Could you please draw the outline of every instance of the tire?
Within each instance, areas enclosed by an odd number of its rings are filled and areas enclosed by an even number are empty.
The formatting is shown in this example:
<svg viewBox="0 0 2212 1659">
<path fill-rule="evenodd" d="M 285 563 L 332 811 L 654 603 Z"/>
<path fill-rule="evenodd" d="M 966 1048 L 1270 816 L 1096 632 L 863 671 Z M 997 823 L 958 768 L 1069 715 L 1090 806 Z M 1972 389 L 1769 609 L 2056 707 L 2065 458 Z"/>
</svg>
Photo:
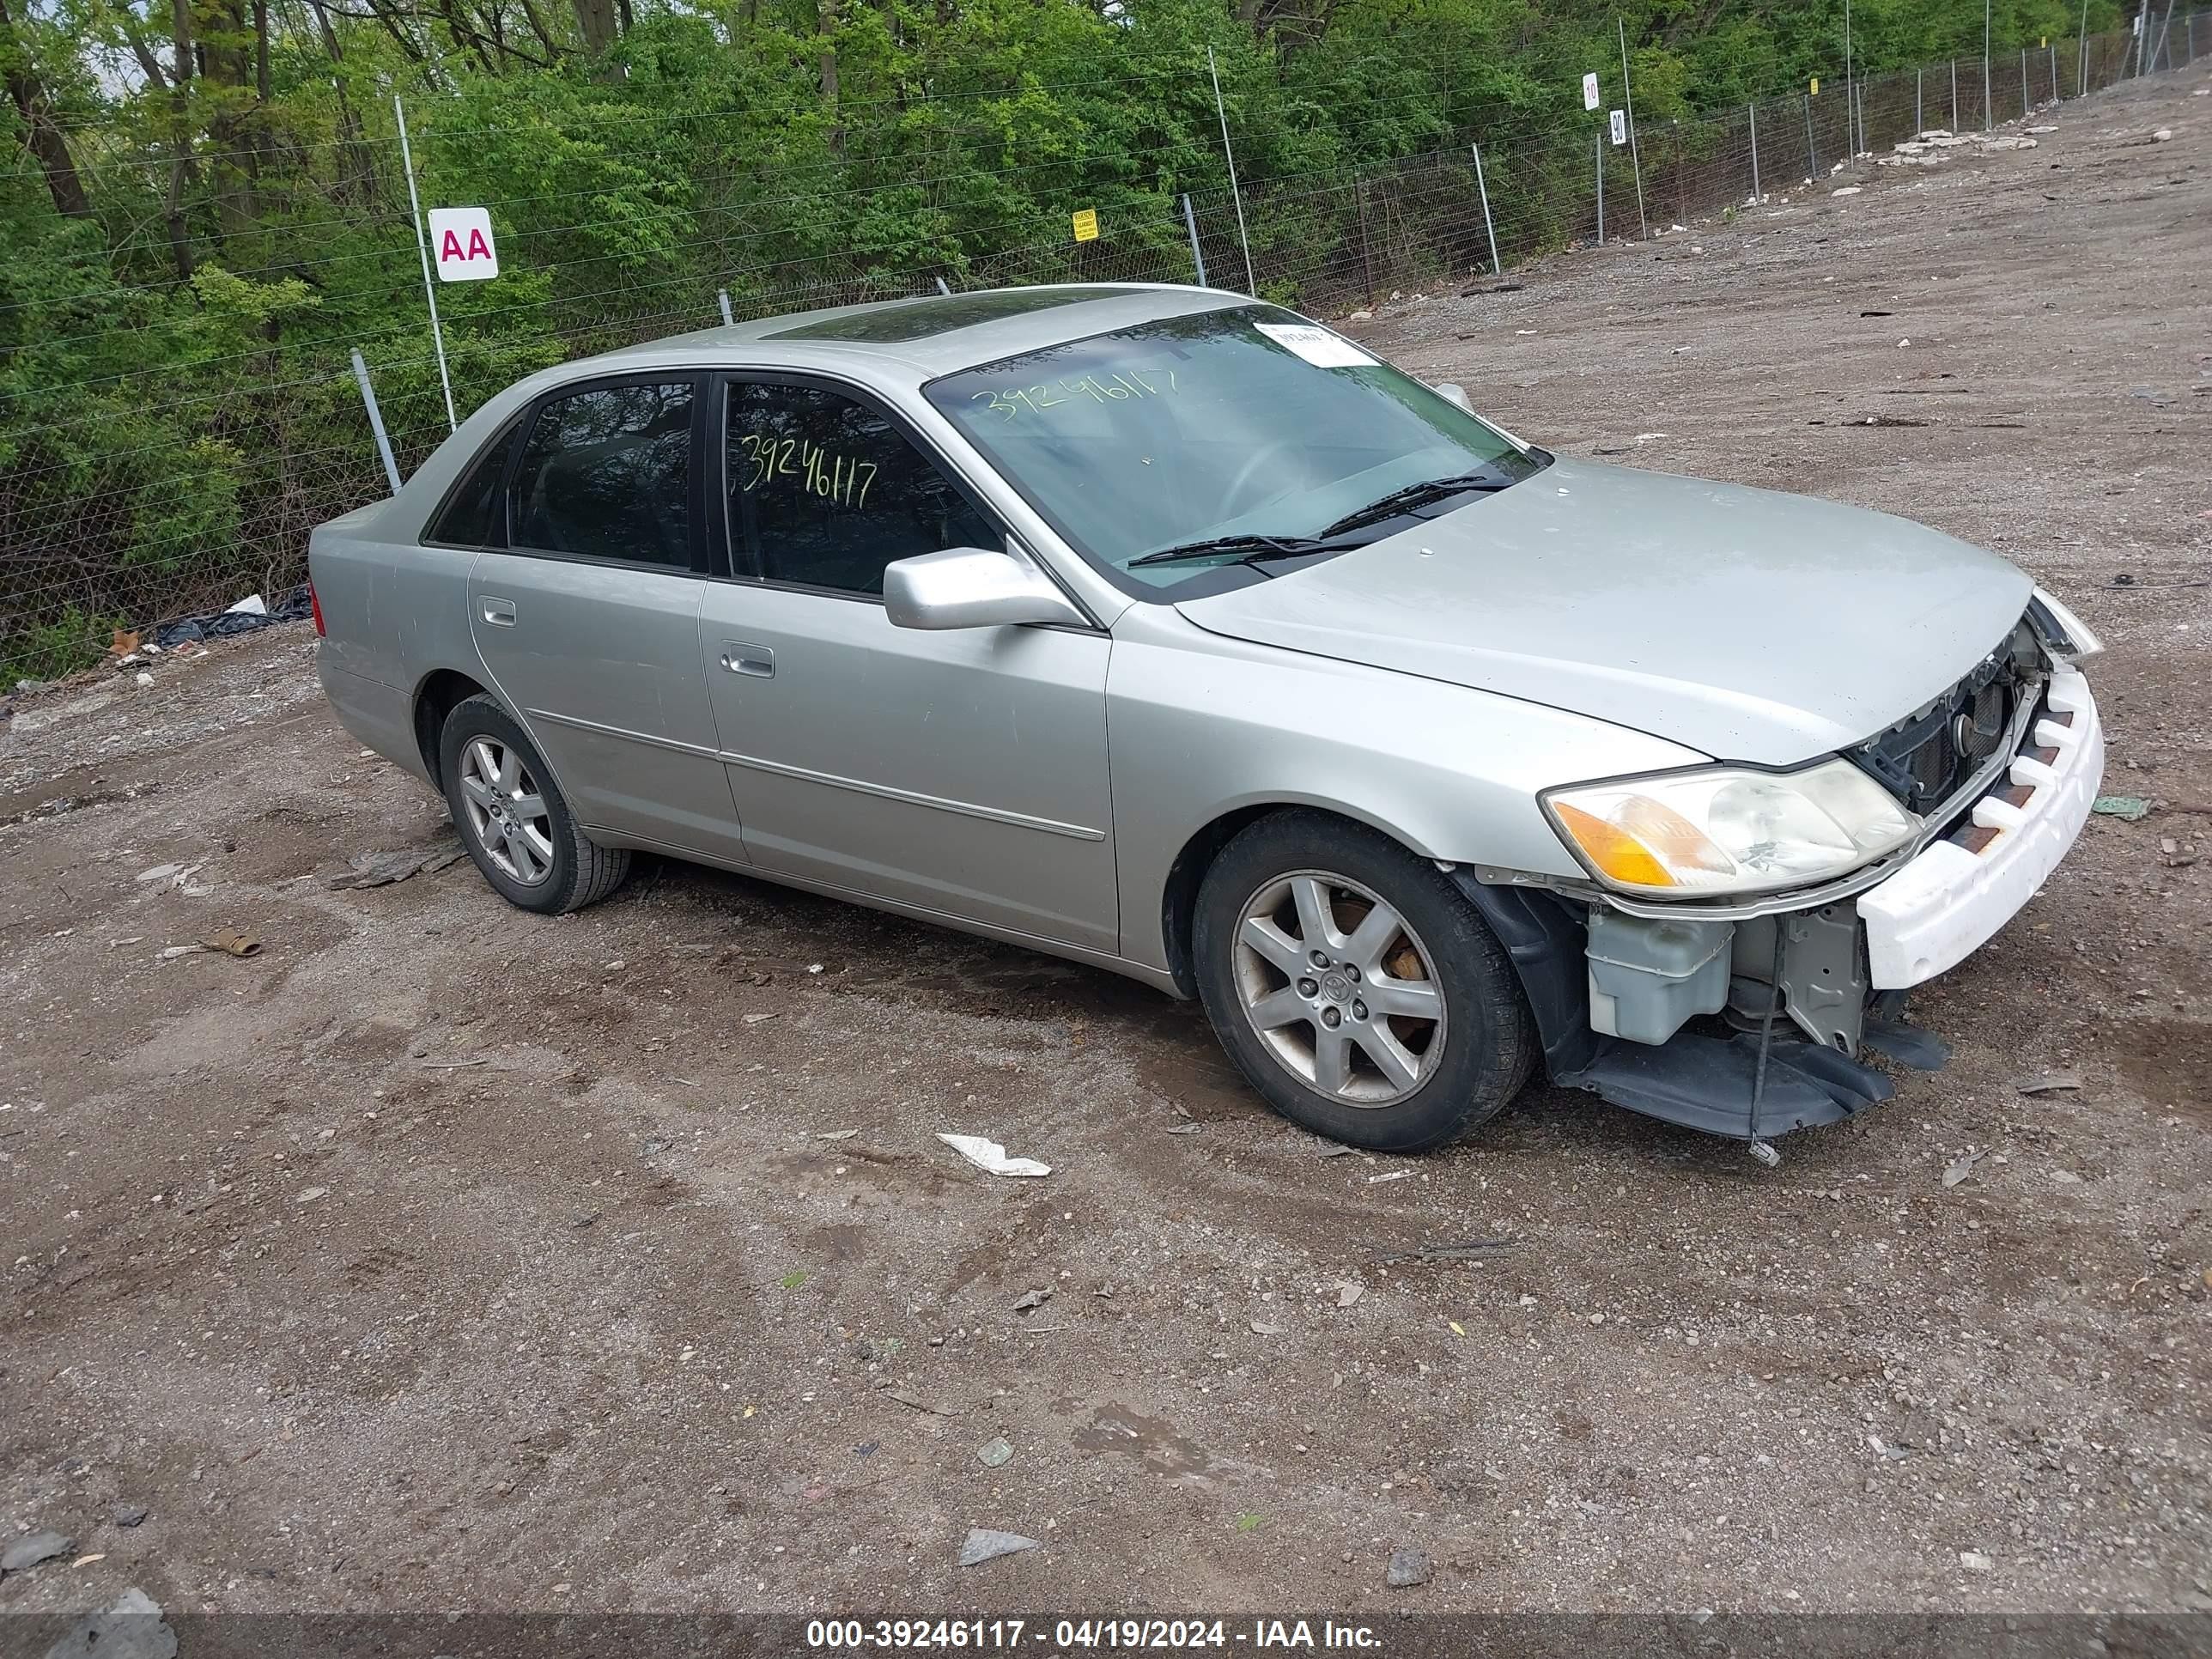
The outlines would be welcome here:
<svg viewBox="0 0 2212 1659">
<path fill-rule="evenodd" d="M 517 723 L 494 698 L 479 693 L 458 703 L 446 720 L 440 739 L 441 774 L 452 816 L 471 859 L 495 892 L 520 908 L 547 915 L 565 914 L 597 902 L 618 888 L 630 869 L 630 852 L 598 847 L 580 829 L 541 756 Z"/>
<path fill-rule="evenodd" d="M 1318 1134 L 1370 1150 L 1409 1153 L 1440 1146 L 1498 1113 L 1528 1079 L 1537 1053 L 1537 1038 L 1510 959 L 1477 911 L 1440 871 L 1376 830 L 1317 811 L 1297 809 L 1272 815 L 1244 829 L 1218 854 L 1200 886 L 1193 930 L 1194 969 L 1200 1000 L 1223 1045 L 1252 1085 L 1283 1115 Z"/>
</svg>

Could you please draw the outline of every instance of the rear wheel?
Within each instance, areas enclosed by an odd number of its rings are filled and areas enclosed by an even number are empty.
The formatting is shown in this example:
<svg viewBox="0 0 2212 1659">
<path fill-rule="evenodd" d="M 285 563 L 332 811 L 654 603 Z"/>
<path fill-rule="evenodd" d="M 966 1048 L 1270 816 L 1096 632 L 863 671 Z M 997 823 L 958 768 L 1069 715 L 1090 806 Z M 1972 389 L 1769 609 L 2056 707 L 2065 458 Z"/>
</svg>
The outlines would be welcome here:
<svg viewBox="0 0 2212 1659">
<path fill-rule="evenodd" d="M 589 905 L 615 890 L 627 873 L 631 856 L 627 850 L 602 848 L 583 836 L 545 764 L 516 721 L 491 697 L 480 694 L 464 700 L 448 714 L 441 733 L 441 762 L 449 808 L 470 855 L 489 884 L 512 904 L 541 914 L 558 915 Z"/>
<path fill-rule="evenodd" d="M 1247 1078 L 1278 1111 L 1318 1133 L 1376 1150 L 1409 1152 L 1437 1146 L 1497 1113 L 1519 1091 L 1533 1065 L 1536 1040 L 1510 961 L 1479 915 L 1443 873 L 1376 831 L 1317 812 L 1291 811 L 1250 825 L 1221 852 L 1202 882 L 1192 935 L 1200 994 L 1218 1036 Z"/>
</svg>

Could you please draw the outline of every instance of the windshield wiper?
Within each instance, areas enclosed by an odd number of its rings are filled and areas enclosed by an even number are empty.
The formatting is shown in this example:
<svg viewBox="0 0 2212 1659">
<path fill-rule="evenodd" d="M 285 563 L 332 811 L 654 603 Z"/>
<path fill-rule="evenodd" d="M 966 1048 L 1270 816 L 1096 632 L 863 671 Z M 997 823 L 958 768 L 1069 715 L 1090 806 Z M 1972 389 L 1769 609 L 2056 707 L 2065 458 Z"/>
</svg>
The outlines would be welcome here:
<svg viewBox="0 0 2212 1659">
<path fill-rule="evenodd" d="M 1326 538 L 1372 525 L 1409 510 L 1468 492 L 1493 493 L 1508 487 L 1516 480 L 1499 474 L 1467 473 L 1419 482 L 1394 491 L 1337 520 L 1321 533 Z"/>
<path fill-rule="evenodd" d="M 1144 555 L 1130 562 L 1127 568 L 1196 560 L 1229 554 L 1242 555 L 1230 562 L 1249 564 L 1273 559 L 1345 550 L 1364 544 L 1371 538 L 1350 534 L 1420 506 L 1469 492 L 1492 493 L 1506 488 L 1517 480 L 1498 473 L 1472 472 L 1408 484 L 1349 514 L 1313 536 L 1237 533 L 1172 545 Z"/>
<path fill-rule="evenodd" d="M 1342 550 L 1358 544 L 1340 541 L 1328 537 L 1276 536 L 1247 532 L 1172 545 L 1145 554 L 1129 562 L 1126 568 L 1184 562 L 1234 553 L 1241 556 L 1230 562 L 1252 563 L 1265 560 Z"/>
</svg>

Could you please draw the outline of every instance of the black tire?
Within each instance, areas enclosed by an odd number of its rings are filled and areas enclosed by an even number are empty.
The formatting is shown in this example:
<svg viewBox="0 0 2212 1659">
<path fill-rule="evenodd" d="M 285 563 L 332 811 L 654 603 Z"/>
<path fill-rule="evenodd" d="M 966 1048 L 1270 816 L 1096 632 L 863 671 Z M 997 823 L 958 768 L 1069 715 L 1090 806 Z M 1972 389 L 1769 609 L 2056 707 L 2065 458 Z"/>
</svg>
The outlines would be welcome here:
<svg viewBox="0 0 2212 1659">
<path fill-rule="evenodd" d="M 542 757 L 519 725 L 493 697 L 480 693 L 459 702 L 447 717 L 440 738 L 441 775 L 450 811 L 466 851 L 492 889 L 516 907 L 543 915 L 565 914 L 595 902 L 613 892 L 628 875 L 631 857 L 629 850 L 602 848 L 588 839 L 580 829 Z M 516 755 L 543 805 L 550 859 L 542 878 L 526 882 L 504 867 L 476 825 L 464 784 L 465 757 L 471 743 L 485 738 Z"/>
<path fill-rule="evenodd" d="M 1528 1079 L 1538 1050 L 1537 1038 L 1510 960 L 1479 914 L 1444 873 L 1376 830 L 1318 811 L 1300 809 L 1275 813 L 1247 827 L 1220 851 L 1202 880 L 1193 923 L 1194 969 L 1200 996 L 1218 1038 L 1245 1077 L 1279 1113 L 1318 1134 L 1370 1150 L 1407 1153 L 1441 1146 L 1501 1111 Z M 1323 1091 L 1262 1038 L 1245 1006 L 1258 955 L 1244 956 L 1242 981 L 1236 942 L 1246 907 L 1274 884 L 1308 872 L 1326 872 L 1357 884 L 1399 914 L 1407 928 L 1395 962 L 1425 962 L 1425 978 L 1441 988 L 1443 1018 L 1426 1028 L 1427 1041 L 1443 1041 L 1443 1052 L 1431 1063 L 1425 1048 L 1416 1058 L 1426 1071 L 1408 1091 L 1382 1104 L 1362 1105 Z M 1357 1078 L 1357 1066 L 1374 1065 L 1355 1043 L 1353 1085 L 1387 1091 L 1396 1086 L 1377 1069 L 1371 1080 Z M 1283 1025 L 1290 1043 L 1320 1036 L 1320 1026 L 1308 1020 Z M 1357 907 L 1365 902 L 1346 887 L 1337 887 L 1331 902 Z M 1364 1004 L 1346 1003 L 1337 1018 L 1368 1018 Z M 1286 991 L 1298 983 L 1270 962 L 1257 971 L 1283 977 Z M 1392 1024 L 1419 1039 L 1423 1026 Z M 1311 1003 L 1327 1018 L 1326 1002 Z"/>
</svg>

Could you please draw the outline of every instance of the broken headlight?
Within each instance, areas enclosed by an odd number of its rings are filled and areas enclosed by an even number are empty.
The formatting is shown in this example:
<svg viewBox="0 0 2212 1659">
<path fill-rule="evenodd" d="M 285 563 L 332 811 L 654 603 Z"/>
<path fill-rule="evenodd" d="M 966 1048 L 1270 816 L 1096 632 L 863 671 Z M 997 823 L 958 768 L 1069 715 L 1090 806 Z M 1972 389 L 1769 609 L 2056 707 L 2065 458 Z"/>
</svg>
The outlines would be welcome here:
<svg viewBox="0 0 2212 1659">
<path fill-rule="evenodd" d="M 1843 875 L 1911 840 L 1922 825 L 1866 773 L 1838 757 L 1789 774 L 1714 768 L 1566 787 L 1542 793 L 1539 799 L 1561 839 L 1599 882 L 1623 891 L 1677 897 L 1747 894 L 1802 885 Z"/>
<path fill-rule="evenodd" d="M 2027 614 L 2031 625 L 2053 655 L 2063 659 L 2077 662 L 2101 654 L 2104 648 L 2100 640 L 2071 610 L 2039 586 L 2034 591 Z"/>
</svg>

